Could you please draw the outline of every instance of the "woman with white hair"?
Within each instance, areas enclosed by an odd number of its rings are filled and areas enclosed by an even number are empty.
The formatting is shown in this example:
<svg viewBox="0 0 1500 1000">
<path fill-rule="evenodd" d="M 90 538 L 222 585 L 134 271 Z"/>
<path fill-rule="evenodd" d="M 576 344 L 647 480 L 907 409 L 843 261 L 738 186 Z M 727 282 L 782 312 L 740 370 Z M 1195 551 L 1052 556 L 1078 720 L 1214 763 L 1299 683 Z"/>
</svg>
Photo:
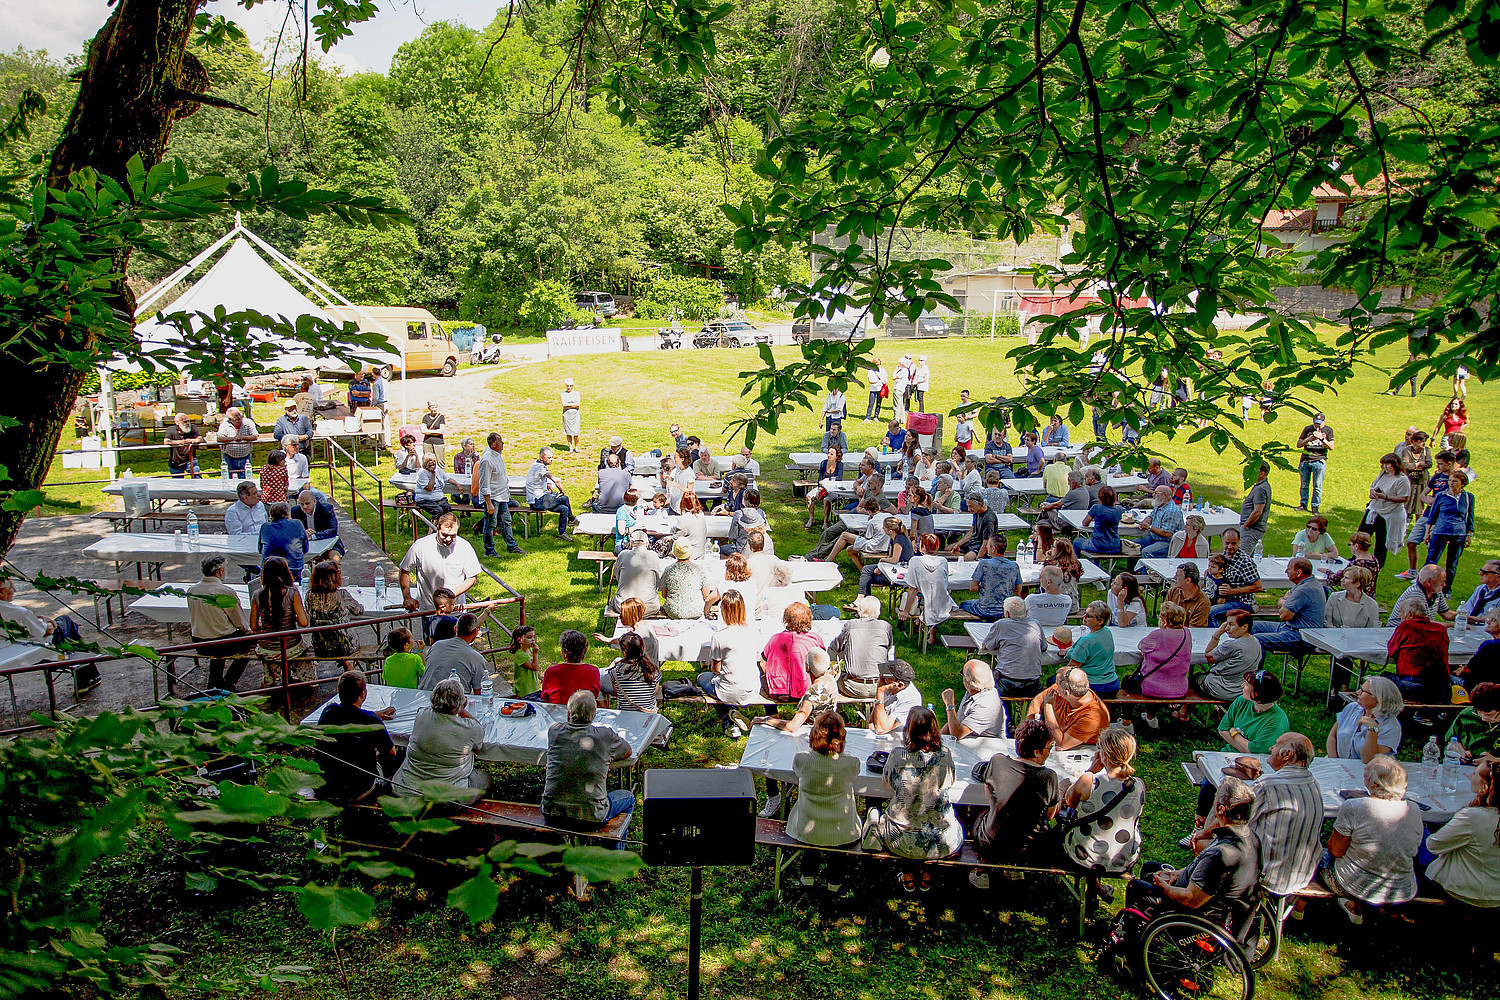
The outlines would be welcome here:
<svg viewBox="0 0 1500 1000">
<path fill-rule="evenodd" d="M 1395 755 L 1404 734 L 1398 717 L 1404 708 L 1404 699 L 1396 684 L 1385 676 L 1371 676 L 1365 678 L 1355 697 L 1339 714 L 1327 737 L 1326 752 L 1330 758 L 1359 759 L 1366 764 L 1379 755 Z"/>
<path fill-rule="evenodd" d="M 545 783 L 541 801 L 542 813 L 549 825 L 573 829 L 596 829 L 617 816 L 633 814 L 635 803 L 634 793 L 627 789 L 607 790 L 608 771 L 612 762 L 628 759 L 631 755 L 630 744 L 610 727 L 593 724 L 598 703 L 591 692 L 579 689 L 570 696 L 566 705 L 566 721 L 554 723 L 549 729 L 545 765 Z M 619 838 L 622 844 L 629 825 L 628 818 Z"/>
<path fill-rule="evenodd" d="M 1413 859 L 1421 845 L 1423 826 L 1419 806 L 1404 799 L 1408 776 L 1401 764 L 1388 755 L 1378 755 L 1365 764 L 1364 781 L 1368 794 L 1346 799 L 1340 807 L 1317 874 L 1318 881 L 1339 899 L 1340 906 L 1353 924 L 1364 922 L 1360 904 L 1379 905 L 1406 902 L 1416 896 L 1417 888 Z"/>
<path fill-rule="evenodd" d="M 488 746 L 484 741 L 485 727 L 470 715 L 466 708 L 467 694 L 460 680 L 451 677 L 440 680 L 430 695 L 430 706 L 417 711 L 404 762 L 390 781 L 397 795 L 411 797 L 422 795 L 417 786 L 420 782 L 435 781 L 473 790 L 469 800 L 477 799 L 489 785 L 489 775 L 476 766 L 476 756 Z"/>
<path fill-rule="evenodd" d="M 856 617 L 845 622 L 843 629 L 832 641 L 827 649 L 831 657 L 844 661 L 844 668 L 838 684 L 840 691 L 849 698 L 875 698 L 879 677 L 879 664 L 893 658 L 893 632 L 891 623 L 880 617 L 881 606 L 879 599 L 871 595 L 864 595 L 854 601 Z"/>
<path fill-rule="evenodd" d="M 928 643 L 936 642 L 936 627 L 951 615 L 953 606 L 949 586 L 949 566 L 947 558 L 941 553 L 942 543 L 937 535 L 928 533 L 920 536 L 922 554 L 910 559 L 905 576 L 905 584 L 908 589 L 898 612 L 898 620 L 905 621 L 911 618 L 919 595 L 923 604 L 922 621 L 929 633 Z"/>
</svg>

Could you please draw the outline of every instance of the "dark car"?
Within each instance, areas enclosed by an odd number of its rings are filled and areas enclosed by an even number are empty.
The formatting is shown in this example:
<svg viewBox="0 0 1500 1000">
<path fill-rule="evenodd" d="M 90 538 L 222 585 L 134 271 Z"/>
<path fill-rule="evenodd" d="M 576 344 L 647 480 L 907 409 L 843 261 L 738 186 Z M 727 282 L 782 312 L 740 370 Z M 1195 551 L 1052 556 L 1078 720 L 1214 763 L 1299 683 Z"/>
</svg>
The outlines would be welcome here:
<svg viewBox="0 0 1500 1000">
<path fill-rule="evenodd" d="M 892 337 L 939 338 L 948 336 L 948 325 L 943 317 L 927 313 L 924 313 L 914 322 L 903 315 L 893 314 L 886 318 L 886 333 Z"/>
</svg>

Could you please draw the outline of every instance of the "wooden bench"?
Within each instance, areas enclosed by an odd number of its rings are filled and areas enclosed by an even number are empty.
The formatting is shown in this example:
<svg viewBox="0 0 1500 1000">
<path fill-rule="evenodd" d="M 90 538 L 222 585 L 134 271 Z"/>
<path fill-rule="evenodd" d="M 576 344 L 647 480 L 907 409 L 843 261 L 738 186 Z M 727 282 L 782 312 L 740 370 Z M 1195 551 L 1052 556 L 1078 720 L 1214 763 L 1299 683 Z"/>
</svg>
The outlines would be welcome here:
<svg viewBox="0 0 1500 1000">
<path fill-rule="evenodd" d="M 972 841 L 966 839 L 958 853 L 946 858 L 916 861 L 887 852 L 866 850 L 858 844 L 844 847 L 826 847 L 806 844 L 786 834 L 785 820 L 761 817 L 756 820 L 756 843 L 775 851 L 773 885 L 778 900 L 784 900 L 781 877 L 796 861 L 801 852 L 807 850 L 938 867 L 982 870 L 988 872 L 1013 872 L 1025 874 L 1043 874 L 1059 877 L 1068 893 L 1078 902 L 1078 933 L 1081 938 L 1089 910 L 1098 903 L 1088 874 L 1078 870 L 1053 867 L 1038 867 L 994 862 L 983 857 L 976 852 Z M 1098 878 L 1121 879 L 1128 876 L 1106 875 Z"/>
<path fill-rule="evenodd" d="M 611 579 L 609 593 L 613 592 L 613 581 L 609 566 L 616 561 L 617 556 L 613 551 L 605 549 L 579 549 L 576 554 L 578 559 L 583 562 L 595 562 L 598 580 L 597 589 L 604 592 L 604 582 L 606 575 L 610 575 Z"/>
</svg>

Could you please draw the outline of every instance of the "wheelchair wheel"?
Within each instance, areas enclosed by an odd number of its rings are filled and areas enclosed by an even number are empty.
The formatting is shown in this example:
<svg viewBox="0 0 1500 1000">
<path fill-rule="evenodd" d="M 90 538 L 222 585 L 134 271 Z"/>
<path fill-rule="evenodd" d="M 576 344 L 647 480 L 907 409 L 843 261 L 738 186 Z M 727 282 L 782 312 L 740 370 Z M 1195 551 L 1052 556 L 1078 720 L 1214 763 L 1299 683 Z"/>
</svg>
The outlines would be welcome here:
<svg viewBox="0 0 1500 1000">
<path fill-rule="evenodd" d="M 1155 918 L 1141 933 L 1138 968 L 1152 994 L 1160 1000 L 1253 1000 L 1255 972 L 1242 948 L 1219 926 L 1195 915 L 1174 913 Z"/>
<path fill-rule="evenodd" d="M 1282 909 L 1283 901 L 1267 894 L 1262 899 L 1251 919 L 1256 946 L 1253 953 L 1249 955 L 1251 968 L 1258 971 L 1278 958 L 1286 910 Z M 1290 906 L 1290 899 L 1284 902 Z"/>
</svg>

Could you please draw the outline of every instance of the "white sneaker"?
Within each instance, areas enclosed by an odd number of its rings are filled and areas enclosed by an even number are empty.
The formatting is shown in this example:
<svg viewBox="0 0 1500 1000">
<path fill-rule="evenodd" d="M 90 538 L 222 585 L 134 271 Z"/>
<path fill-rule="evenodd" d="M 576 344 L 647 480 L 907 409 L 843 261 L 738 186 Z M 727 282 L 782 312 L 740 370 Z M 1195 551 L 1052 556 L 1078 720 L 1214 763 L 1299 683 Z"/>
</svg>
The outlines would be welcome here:
<svg viewBox="0 0 1500 1000">
<path fill-rule="evenodd" d="M 781 795 L 777 792 L 768 797 L 765 804 L 760 810 L 758 815 L 763 818 L 769 818 L 774 816 L 778 812 L 781 805 Z"/>
<path fill-rule="evenodd" d="M 969 881 L 976 889 L 987 890 L 990 888 L 990 875 L 986 872 L 981 871 L 977 869 L 970 869 L 968 876 Z"/>
<path fill-rule="evenodd" d="M 733 728 L 738 731 L 739 735 L 747 735 L 750 730 L 750 725 L 741 713 L 736 709 L 731 709 L 728 714 L 728 718 Z"/>
</svg>

